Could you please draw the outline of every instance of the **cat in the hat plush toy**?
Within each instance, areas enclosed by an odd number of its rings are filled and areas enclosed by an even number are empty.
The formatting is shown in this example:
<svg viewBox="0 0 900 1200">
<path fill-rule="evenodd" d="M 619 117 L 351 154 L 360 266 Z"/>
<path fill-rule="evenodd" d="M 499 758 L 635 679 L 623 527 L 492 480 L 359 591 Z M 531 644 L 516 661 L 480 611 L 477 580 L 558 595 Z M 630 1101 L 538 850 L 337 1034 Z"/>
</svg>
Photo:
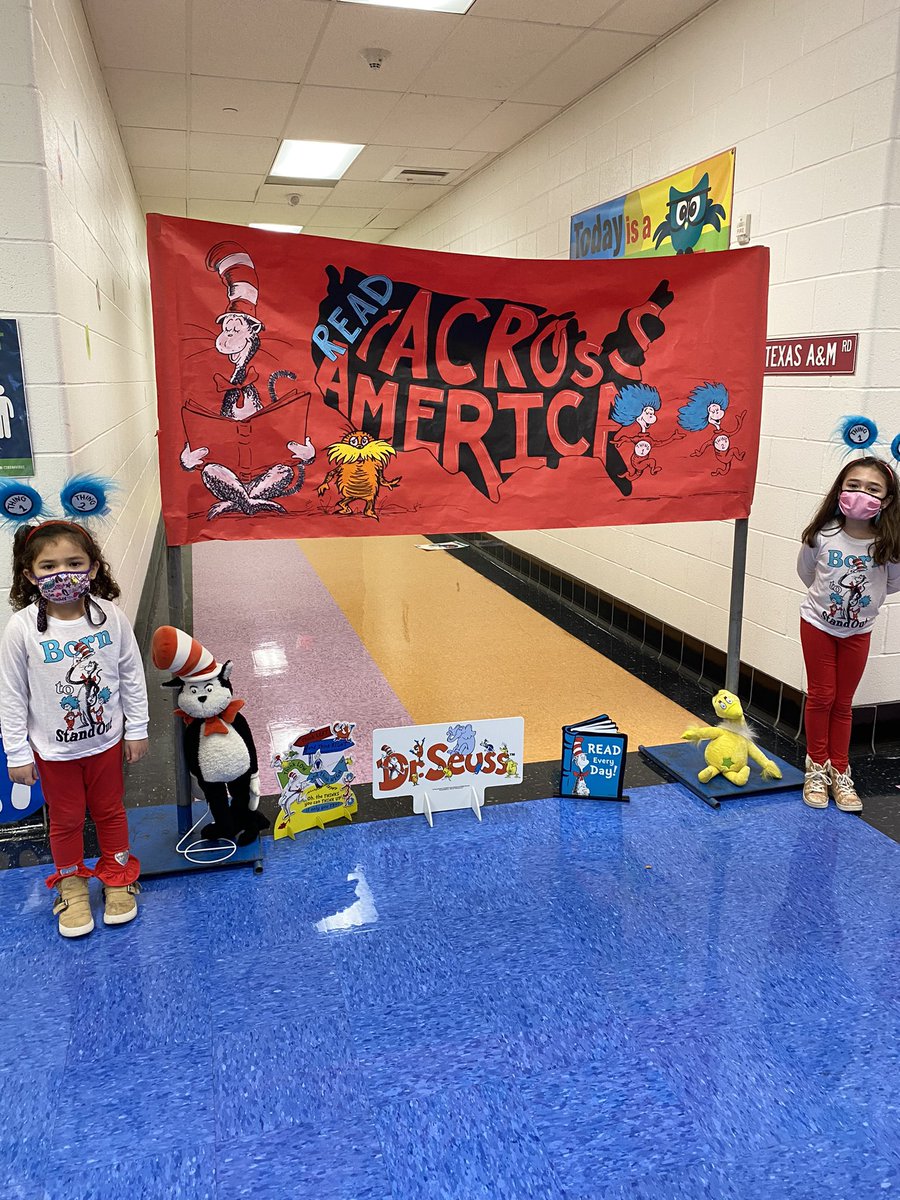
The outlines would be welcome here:
<svg viewBox="0 0 900 1200">
<path fill-rule="evenodd" d="M 152 659 L 158 669 L 172 672 L 175 678 L 162 686 L 179 688 L 177 713 L 185 720 L 183 739 L 186 762 L 208 804 L 213 821 L 201 831 L 206 839 L 228 838 L 243 846 L 251 844 L 271 822 L 258 810 L 259 794 L 257 753 L 250 727 L 240 711 L 244 702 L 234 697 L 230 679 L 232 664 L 229 660 L 220 666 L 204 646 L 185 632 L 171 626 L 162 626 L 153 634 Z"/>
</svg>

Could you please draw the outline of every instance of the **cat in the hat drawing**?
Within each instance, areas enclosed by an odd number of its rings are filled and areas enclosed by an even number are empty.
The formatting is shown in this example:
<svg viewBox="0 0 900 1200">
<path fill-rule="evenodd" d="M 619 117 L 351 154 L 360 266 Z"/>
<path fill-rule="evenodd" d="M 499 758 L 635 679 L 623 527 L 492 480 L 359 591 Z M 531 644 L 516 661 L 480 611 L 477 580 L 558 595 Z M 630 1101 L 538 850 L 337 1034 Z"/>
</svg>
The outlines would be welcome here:
<svg viewBox="0 0 900 1200">
<path fill-rule="evenodd" d="M 262 346 L 263 321 L 258 317 L 259 281 L 252 257 L 235 241 L 218 242 L 206 255 L 206 268 L 218 275 L 226 290 L 227 308 L 214 319 L 218 328 L 212 349 L 208 345 L 189 359 L 192 384 L 182 412 L 186 441 L 179 460 L 184 471 L 199 471 L 204 486 L 215 500 L 207 514 L 209 521 L 225 515 L 279 514 L 286 511 L 281 501 L 301 490 L 307 468 L 315 459 L 315 449 L 306 434 L 306 418 L 310 394 L 294 387 L 278 395 L 280 381 L 297 379 L 294 371 L 282 367 Z"/>
<path fill-rule="evenodd" d="M 576 738 L 573 747 L 573 759 L 576 796 L 589 796 L 590 793 L 586 778 L 586 769 L 590 761 L 588 757 L 583 751 L 583 744 L 581 738 Z"/>
</svg>

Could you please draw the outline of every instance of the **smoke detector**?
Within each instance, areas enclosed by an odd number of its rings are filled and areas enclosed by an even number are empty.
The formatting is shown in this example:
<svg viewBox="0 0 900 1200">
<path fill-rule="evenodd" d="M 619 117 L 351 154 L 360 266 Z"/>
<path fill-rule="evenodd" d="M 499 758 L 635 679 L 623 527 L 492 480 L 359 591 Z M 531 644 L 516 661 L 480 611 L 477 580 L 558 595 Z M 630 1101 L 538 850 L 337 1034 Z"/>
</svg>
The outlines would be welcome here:
<svg viewBox="0 0 900 1200">
<path fill-rule="evenodd" d="M 368 66 L 370 70 L 379 71 L 385 62 L 390 56 L 390 51 L 382 48 L 367 48 L 360 51 L 360 54 Z"/>
</svg>

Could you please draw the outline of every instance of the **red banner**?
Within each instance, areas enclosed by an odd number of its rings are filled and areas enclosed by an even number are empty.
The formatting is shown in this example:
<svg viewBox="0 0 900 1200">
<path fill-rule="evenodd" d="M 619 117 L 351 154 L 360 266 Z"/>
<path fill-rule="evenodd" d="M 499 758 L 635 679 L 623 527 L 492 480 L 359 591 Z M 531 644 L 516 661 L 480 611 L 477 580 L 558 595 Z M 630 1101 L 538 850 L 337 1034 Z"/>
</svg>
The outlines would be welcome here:
<svg viewBox="0 0 900 1200">
<path fill-rule="evenodd" d="M 160 473 L 167 538 L 172 546 L 196 541 L 576 527 L 745 517 L 749 513 L 756 471 L 765 348 L 767 249 L 595 263 L 474 257 L 277 233 L 150 215 L 148 224 L 158 388 Z"/>
</svg>

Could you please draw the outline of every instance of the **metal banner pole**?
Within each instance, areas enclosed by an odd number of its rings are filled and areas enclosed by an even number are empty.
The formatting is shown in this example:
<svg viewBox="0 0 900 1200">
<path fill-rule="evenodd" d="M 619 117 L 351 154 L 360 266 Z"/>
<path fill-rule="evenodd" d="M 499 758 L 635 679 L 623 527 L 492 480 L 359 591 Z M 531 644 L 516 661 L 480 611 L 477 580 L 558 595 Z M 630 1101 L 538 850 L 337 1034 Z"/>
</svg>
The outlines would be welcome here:
<svg viewBox="0 0 900 1200">
<path fill-rule="evenodd" d="M 747 546 L 749 521 L 745 518 L 735 520 L 734 529 L 728 636 L 725 688 L 736 695 L 739 686 L 742 625 Z"/>
<path fill-rule="evenodd" d="M 193 824 L 191 784 L 183 749 L 183 729 L 181 718 L 173 714 L 173 731 L 175 755 L 175 787 L 178 831 L 180 835 L 186 834 Z M 184 585 L 183 548 L 179 546 L 167 546 L 167 580 L 169 623 L 177 628 L 185 629 L 186 610 Z M 177 700 L 173 693 L 173 708 L 177 706 Z"/>
</svg>

